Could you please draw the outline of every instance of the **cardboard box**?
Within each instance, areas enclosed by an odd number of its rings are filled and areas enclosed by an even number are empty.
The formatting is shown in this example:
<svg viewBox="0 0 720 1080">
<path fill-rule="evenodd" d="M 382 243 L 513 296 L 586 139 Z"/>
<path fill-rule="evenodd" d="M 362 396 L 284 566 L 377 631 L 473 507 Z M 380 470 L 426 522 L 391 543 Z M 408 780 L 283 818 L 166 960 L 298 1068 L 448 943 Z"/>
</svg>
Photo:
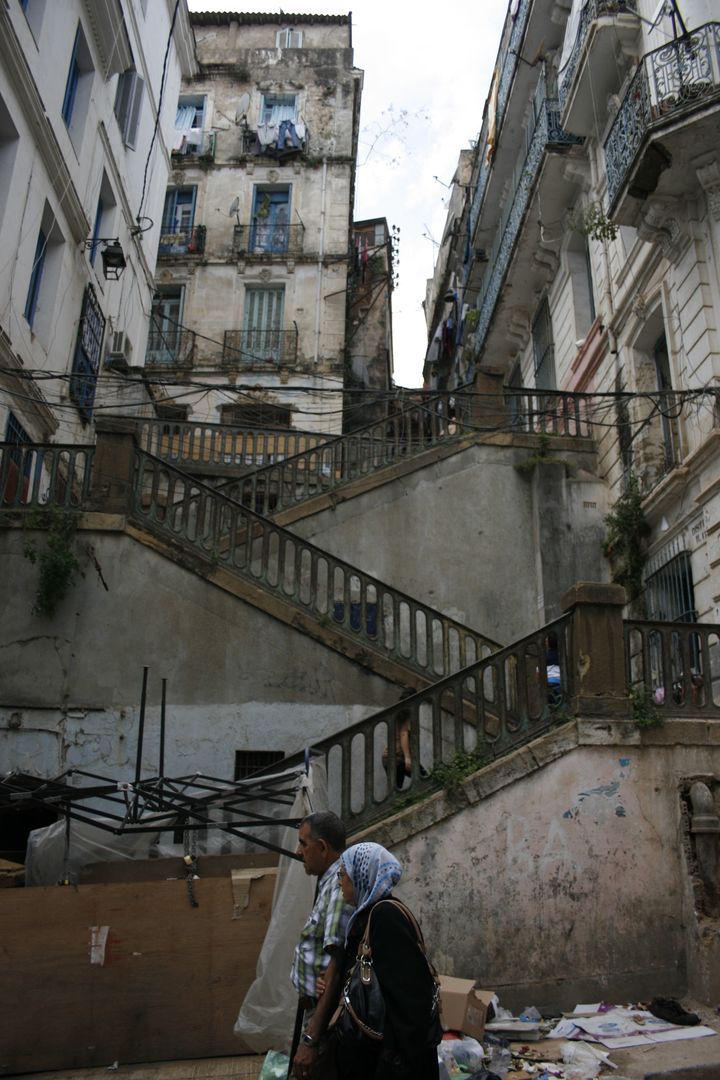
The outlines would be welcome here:
<svg viewBox="0 0 720 1080">
<path fill-rule="evenodd" d="M 441 1005 L 441 1019 L 444 1030 L 460 1031 L 480 1041 L 484 1035 L 487 1008 L 494 994 L 493 991 L 476 989 L 473 980 L 440 975 Z"/>
</svg>

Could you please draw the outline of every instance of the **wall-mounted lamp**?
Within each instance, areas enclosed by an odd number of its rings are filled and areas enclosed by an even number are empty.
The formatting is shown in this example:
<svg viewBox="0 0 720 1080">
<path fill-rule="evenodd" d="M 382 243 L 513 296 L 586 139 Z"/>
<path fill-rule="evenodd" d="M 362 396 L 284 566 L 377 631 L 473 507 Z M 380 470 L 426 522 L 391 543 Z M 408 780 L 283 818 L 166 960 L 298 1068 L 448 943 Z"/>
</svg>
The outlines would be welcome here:
<svg viewBox="0 0 720 1080">
<path fill-rule="evenodd" d="M 103 274 L 106 280 L 118 280 L 126 267 L 126 262 L 123 251 L 118 238 L 108 238 L 94 237 L 83 242 L 84 249 L 93 251 L 99 245 L 103 245 L 100 252 L 103 268 Z"/>
</svg>

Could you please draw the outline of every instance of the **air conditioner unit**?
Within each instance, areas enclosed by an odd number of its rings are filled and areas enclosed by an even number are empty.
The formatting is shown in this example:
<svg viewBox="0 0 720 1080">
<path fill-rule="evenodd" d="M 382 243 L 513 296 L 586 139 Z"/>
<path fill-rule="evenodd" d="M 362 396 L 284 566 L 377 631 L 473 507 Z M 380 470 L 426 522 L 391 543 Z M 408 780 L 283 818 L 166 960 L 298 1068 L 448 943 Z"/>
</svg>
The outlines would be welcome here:
<svg viewBox="0 0 720 1080">
<path fill-rule="evenodd" d="M 121 370 L 127 370 L 132 350 L 132 346 L 127 334 L 123 331 L 114 331 L 109 336 L 108 347 L 106 353 L 106 365 Z"/>
</svg>

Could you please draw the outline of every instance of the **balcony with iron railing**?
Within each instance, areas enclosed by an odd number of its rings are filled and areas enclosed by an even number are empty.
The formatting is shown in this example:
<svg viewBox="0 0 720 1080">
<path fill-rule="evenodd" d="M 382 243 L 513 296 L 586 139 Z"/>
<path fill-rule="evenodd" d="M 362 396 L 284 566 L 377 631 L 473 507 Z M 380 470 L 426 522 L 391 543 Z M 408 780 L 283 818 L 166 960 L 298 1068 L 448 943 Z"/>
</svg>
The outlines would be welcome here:
<svg viewBox="0 0 720 1080">
<path fill-rule="evenodd" d="M 603 125 L 608 95 L 619 89 L 630 61 L 629 55 L 635 46 L 640 26 L 640 20 L 637 14 L 637 0 L 586 0 L 578 18 L 572 50 L 559 73 L 558 95 L 563 126 L 575 134 L 590 135 L 595 133 L 595 127 Z M 622 58 L 626 53 L 629 57 L 623 62 Z"/>
<path fill-rule="evenodd" d="M 309 133 L 306 126 L 301 126 L 302 136 L 298 135 L 294 123 L 289 126 L 286 121 L 281 135 L 279 124 L 276 138 L 268 138 L 269 133 L 258 128 L 248 126 L 241 130 L 241 155 L 248 157 L 264 157 L 280 162 L 304 157 L 308 154 L 309 140 Z"/>
<path fill-rule="evenodd" d="M 527 130 L 526 146 L 516 164 L 509 192 L 502 206 L 492 246 L 487 253 L 486 272 L 480 283 L 476 308 L 479 312 L 475 332 L 467 338 L 467 346 L 475 356 L 484 348 L 490 327 L 510 265 L 515 255 L 525 218 L 534 195 L 539 173 L 549 153 L 558 152 L 564 153 L 584 141 L 579 137 L 566 133 L 560 125 L 559 104 L 556 98 L 548 95 L 545 74 L 543 73 L 535 90 L 531 118 Z M 544 213 L 549 219 L 562 216 L 562 206 L 567 206 L 569 182 L 558 172 L 547 186 Z M 533 256 L 537 250 L 537 237 L 534 231 L 529 240 L 529 256 Z M 559 210 L 555 216 L 555 205 Z"/>
<path fill-rule="evenodd" d="M 222 367 L 229 368 L 264 366 L 289 366 L 296 363 L 298 351 L 298 331 L 296 327 L 291 330 L 259 329 L 225 330 L 222 357 Z"/>
<path fill-rule="evenodd" d="M 203 131 L 198 142 L 184 141 L 182 146 L 172 150 L 172 159 L 173 169 L 183 164 L 196 165 L 200 162 L 213 162 L 215 157 L 217 134 L 212 132 Z"/>
<path fill-rule="evenodd" d="M 205 225 L 195 225 L 162 232 L 159 239 L 158 256 L 162 258 L 183 255 L 201 255 L 205 252 L 206 229 Z"/>
<path fill-rule="evenodd" d="M 193 364 L 195 345 L 195 332 L 171 327 L 164 330 L 155 329 L 149 332 L 145 358 L 146 367 L 190 368 Z"/>
<path fill-rule="evenodd" d="M 720 110 L 720 22 L 710 22 L 646 54 L 642 59 L 624 97 L 604 145 L 609 207 L 614 220 L 626 224 L 636 224 L 639 205 L 651 194 L 687 198 L 687 193 L 697 186 L 696 167 L 699 154 L 717 150 L 718 114 Z"/>
<path fill-rule="evenodd" d="M 233 252 L 240 256 L 262 259 L 289 256 L 297 256 L 303 254 L 304 244 L 304 228 L 303 224 L 267 223 L 261 219 L 256 219 L 246 225 L 240 224 L 235 226 L 233 232 Z"/>
</svg>

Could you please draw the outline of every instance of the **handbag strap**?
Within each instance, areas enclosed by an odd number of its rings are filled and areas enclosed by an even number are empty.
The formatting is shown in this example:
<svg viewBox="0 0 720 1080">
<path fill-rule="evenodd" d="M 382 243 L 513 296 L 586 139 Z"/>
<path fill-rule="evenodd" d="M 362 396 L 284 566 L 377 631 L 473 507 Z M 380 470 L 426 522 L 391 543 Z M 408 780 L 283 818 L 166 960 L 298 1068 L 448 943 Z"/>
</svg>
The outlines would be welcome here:
<svg viewBox="0 0 720 1080">
<path fill-rule="evenodd" d="M 437 983 L 438 979 L 437 971 L 427 955 L 424 939 L 419 923 L 412 912 L 400 901 L 394 898 L 387 898 L 377 902 L 370 910 L 364 933 L 359 945 L 358 954 L 358 959 L 363 959 L 367 962 L 371 962 L 372 956 L 372 951 L 369 941 L 370 927 L 373 911 L 381 904 L 391 904 L 401 912 L 410 923 L 415 932 L 417 945 L 424 957 L 431 975 Z"/>
</svg>

